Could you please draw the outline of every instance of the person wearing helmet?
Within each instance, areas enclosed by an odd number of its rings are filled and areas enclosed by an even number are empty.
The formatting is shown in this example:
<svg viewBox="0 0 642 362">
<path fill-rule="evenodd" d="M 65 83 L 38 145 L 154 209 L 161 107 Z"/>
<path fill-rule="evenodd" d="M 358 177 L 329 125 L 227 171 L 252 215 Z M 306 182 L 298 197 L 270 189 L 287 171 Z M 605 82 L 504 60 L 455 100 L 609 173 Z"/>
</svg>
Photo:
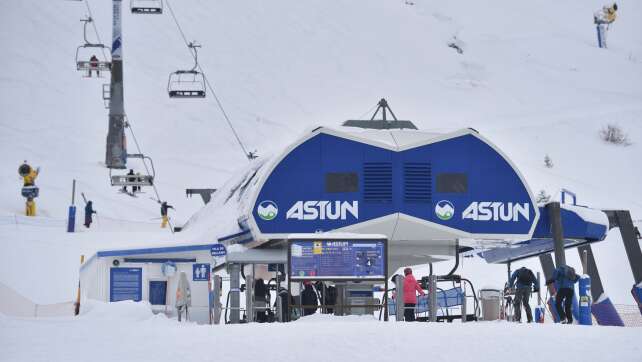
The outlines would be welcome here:
<svg viewBox="0 0 642 362">
<path fill-rule="evenodd" d="M 406 322 L 415 321 L 415 307 L 417 302 L 417 298 L 416 291 L 421 295 L 425 294 L 423 290 L 420 285 L 415 278 L 412 273 L 412 269 L 408 267 L 404 269 L 403 293 L 404 311 L 404 318 Z"/>
<path fill-rule="evenodd" d="M 618 5 L 615 3 L 609 6 L 605 6 L 594 14 L 594 22 L 596 26 L 598 41 L 598 47 L 603 48 L 607 48 L 606 38 L 609 27 L 615 20 L 617 16 Z"/>
</svg>

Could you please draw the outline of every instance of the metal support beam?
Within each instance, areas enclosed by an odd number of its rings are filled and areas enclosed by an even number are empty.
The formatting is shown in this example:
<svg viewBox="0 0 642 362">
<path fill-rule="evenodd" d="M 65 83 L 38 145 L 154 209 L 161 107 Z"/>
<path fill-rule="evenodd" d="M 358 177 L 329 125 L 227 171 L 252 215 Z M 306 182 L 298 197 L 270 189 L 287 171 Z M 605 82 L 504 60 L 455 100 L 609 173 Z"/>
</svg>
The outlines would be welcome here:
<svg viewBox="0 0 642 362">
<path fill-rule="evenodd" d="M 539 256 L 540 263 L 544 274 L 545 281 L 551 279 L 553 275 L 555 268 L 552 258 L 550 254 L 543 254 Z M 548 285 L 549 294 L 551 295 L 555 294 L 554 284 Z"/>
<path fill-rule="evenodd" d="M 404 277 L 400 275 L 395 275 L 395 288 L 396 294 L 395 298 L 396 306 L 396 321 L 404 321 L 404 304 L 403 302 L 404 298 L 403 291 L 403 287 Z"/>
<path fill-rule="evenodd" d="M 209 188 L 205 188 L 201 189 L 195 188 L 188 188 L 190 189 L 186 189 L 186 197 L 190 197 L 194 195 L 195 194 L 200 195 L 204 203 L 204 204 L 208 204 L 211 200 L 211 196 L 216 190 L 217 189 Z"/>
<path fill-rule="evenodd" d="M 638 284 L 642 282 L 642 253 L 639 242 L 636 236 L 634 227 L 630 213 L 628 210 L 614 210 L 616 220 L 621 234 L 625 249 L 633 275 L 635 284 Z"/>
<path fill-rule="evenodd" d="M 592 250 L 591 245 L 583 245 L 577 249 L 581 257 L 585 257 L 586 262 L 585 267 L 588 271 L 584 273 L 589 275 L 591 279 L 591 296 L 593 303 L 591 311 L 599 325 L 608 326 L 625 326 L 617 311 L 608 297 L 605 292 L 602 283 Z"/>
<path fill-rule="evenodd" d="M 229 309 L 230 317 L 230 324 L 236 324 L 240 323 L 240 279 L 241 265 L 234 263 L 228 263 L 228 272 L 230 276 L 230 311 Z"/>
<path fill-rule="evenodd" d="M 109 124 L 106 145 L 106 153 L 105 164 L 107 168 L 116 169 L 126 169 L 127 155 L 125 137 L 125 122 L 124 99 L 123 72 L 122 47 L 122 0 L 112 0 L 113 7 L 112 36 L 112 61 L 110 91 Z"/>
<path fill-rule="evenodd" d="M 591 296 L 593 301 L 597 301 L 604 292 L 603 284 L 602 283 L 591 246 L 587 244 L 577 248 L 580 258 L 586 255 L 586 267 L 588 270 L 588 274 L 591 279 Z"/>
<path fill-rule="evenodd" d="M 561 219 L 561 208 L 559 202 L 551 202 L 546 205 L 549 216 L 551 227 L 551 231 L 553 238 L 554 244 L 555 262 L 555 266 L 566 265 L 564 245 L 563 229 Z"/>
<path fill-rule="evenodd" d="M 431 322 L 436 322 L 437 320 L 437 276 L 432 274 L 429 278 L 429 318 Z"/>
</svg>

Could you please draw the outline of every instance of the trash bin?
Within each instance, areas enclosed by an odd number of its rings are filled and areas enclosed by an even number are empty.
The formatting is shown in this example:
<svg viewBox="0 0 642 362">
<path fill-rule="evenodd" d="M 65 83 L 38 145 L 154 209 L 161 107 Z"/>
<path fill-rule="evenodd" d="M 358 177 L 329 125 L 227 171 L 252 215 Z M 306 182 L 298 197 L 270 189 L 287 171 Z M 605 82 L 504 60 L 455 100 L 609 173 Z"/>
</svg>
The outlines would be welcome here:
<svg viewBox="0 0 642 362">
<path fill-rule="evenodd" d="M 500 289 L 492 289 L 487 288 L 479 290 L 479 297 L 481 301 L 482 309 L 482 319 L 485 321 L 492 321 L 500 319 L 500 313 L 502 293 Z"/>
</svg>

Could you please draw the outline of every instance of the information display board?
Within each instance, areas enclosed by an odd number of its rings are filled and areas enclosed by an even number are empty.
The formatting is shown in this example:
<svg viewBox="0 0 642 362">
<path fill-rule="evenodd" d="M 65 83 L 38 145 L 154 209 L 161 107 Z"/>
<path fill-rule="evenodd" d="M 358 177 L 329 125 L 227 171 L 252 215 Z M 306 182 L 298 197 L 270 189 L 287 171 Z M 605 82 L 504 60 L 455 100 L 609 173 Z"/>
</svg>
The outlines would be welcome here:
<svg viewBox="0 0 642 362">
<path fill-rule="evenodd" d="M 386 245 L 384 240 L 291 240 L 289 246 L 289 263 L 291 280 L 319 280 L 323 279 L 334 280 L 369 280 L 386 280 Z"/>
<path fill-rule="evenodd" d="M 142 268 L 112 268 L 110 270 L 110 302 L 125 300 L 142 301 Z"/>
</svg>

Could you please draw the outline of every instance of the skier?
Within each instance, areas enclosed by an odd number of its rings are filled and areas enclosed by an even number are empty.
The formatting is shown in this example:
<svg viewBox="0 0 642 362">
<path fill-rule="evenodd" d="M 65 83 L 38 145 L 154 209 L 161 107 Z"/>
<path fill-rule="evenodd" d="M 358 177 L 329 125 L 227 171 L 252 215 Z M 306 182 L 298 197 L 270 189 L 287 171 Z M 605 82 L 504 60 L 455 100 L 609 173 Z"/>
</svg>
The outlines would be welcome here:
<svg viewBox="0 0 642 362">
<path fill-rule="evenodd" d="M 618 7 L 614 2 L 611 6 L 605 6 L 594 14 L 594 22 L 596 26 L 598 41 L 598 47 L 603 48 L 607 48 L 607 34 L 610 24 L 614 22 L 617 16 L 616 11 L 617 13 Z"/>
<path fill-rule="evenodd" d="M 93 220 L 92 219 L 92 215 L 97 213 L 93 208 L 93 204 L 91 200 L 89 200 L 86 204 L 84 212 L 85 219 L 84 226 L 87 228 L 89 228 Z"/>
<path fill-rule="evenodd" d="M 165 228 L 167 225 L 169 220 L 168 215 L 168 209 L 174 209 L 174 207 L 170 205 L 165 201 L 164 200 L 161 204 L 161 217 L 162 219 L 161 228 Z"/>
<path fill-rule="evenodd" d="M 303 313 L 304 316 L 310 315 L 316 313 L 318 305 L 318 300 L 317 295 L 312 286 L 311 282 L 307 281 L 304 284 L 304 289 L 301 295 L 301 302 L 304 308 Z"/>
<path fill-rule="evenodd" d="M 565 324 L 573 324 L 573 318 L 571 306 L 572 306 L 572 299 L 574 295 L 574 284 L 580 279 L 576 274 L 575 269 L 566 265 L 561 265 L 556 268 L 551 279 L 547 280 L 546 284 L 555 283 L 555 288 L 557 291 L 555 298 L 557 312 L 560 318 L 560 323 Z M 562 308 L 562 303 L 564 303 L 564 308 Z"/>
<path fill-rule="evenodd" d="M 92 71 L 95 70 L 97 74 L 98 77 L 100 77 L 100 73 L 98 69 L 98 63 L 99 61 L 95 54 L 91 56 L 90 61 L 90 67 L 88 71 L 88 77 L 91 77 L 92 75 Z"/>
<path fill-rule="evenodd" d="M 523 266 L 522 268 L 515 270 L 511 276 L 509 283 L 511 289 L 515 285 L 515 297 L 514 301 L 515 313 L 515 322 L 521 322 L 521 305 L 523 305 L 527 315 L 527 322 L 531 323 L 533 319 L 532 317 L 532 313 L 529 302 L 531 291 L 531 286 L 533 286 L 535 292 L 537 292 L 537 279 L 531 270 Z"/>
<path fill-rule="evenodd" d="M 416 292 L 423 296 L 425 294 L 421 286 L 416 280 L 412 273 L 412 269 L 408 267 L 404 269 L 403 293 L 404 311 L 404 319 L 408 322 L 415 321 L 415 308 L 417 300 Z"/>
<path fill-rule="evenodd" d="M 132 183 L 136 181 L 137 180 L 133 177 L 128 177 L 127 180 L 127 182 Z M 130 169 L 128 173 L 125 175 L 130 176 L 134 176 L 134 172 L 133 169 Z M 128 193 L 126 184 L 122 189 L 122 192 L 127 193 Z M 134 186 L 132 186 L 132 195 L 134 192 Z"/>
</svg>

